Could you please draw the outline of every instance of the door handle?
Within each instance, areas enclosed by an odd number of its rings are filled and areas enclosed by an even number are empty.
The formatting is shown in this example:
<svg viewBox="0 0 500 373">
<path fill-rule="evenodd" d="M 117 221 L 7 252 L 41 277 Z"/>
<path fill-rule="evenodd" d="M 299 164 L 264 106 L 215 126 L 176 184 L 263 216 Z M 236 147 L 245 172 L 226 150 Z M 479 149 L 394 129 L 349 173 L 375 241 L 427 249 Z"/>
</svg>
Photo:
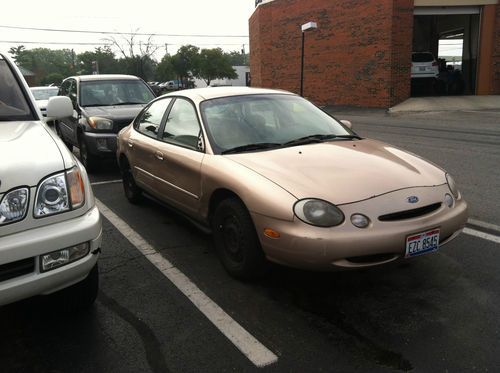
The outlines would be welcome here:
<svg viewBox="0 0 500 373">
<path fill-rule="evenodd" d="M 128 140 L 128 146 L 129 148 L 133 148 L 134 144 L 134 142 L 130 140 Z"/>
<path fill-rule="evenodd" d="M 161 151 L 156 151 L 155 154 L 155 156 L 158 160 L 163 161 L 164 159 L 163 153 L 159 152 Z"/>
</svg>

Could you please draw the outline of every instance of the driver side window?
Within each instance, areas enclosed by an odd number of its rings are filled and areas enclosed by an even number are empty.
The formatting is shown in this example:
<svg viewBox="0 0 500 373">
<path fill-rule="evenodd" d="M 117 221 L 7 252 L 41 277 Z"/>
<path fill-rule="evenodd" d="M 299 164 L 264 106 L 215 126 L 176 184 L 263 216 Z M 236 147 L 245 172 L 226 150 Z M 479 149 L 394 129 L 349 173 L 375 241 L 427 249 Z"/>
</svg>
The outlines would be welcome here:
<svg viewBox="0 0 500 373">
<path fill-rule="evenodd" d="M 194 106 L 191 103 L 184 99 L 177 98 L 173 105 L 166 122 L 162 136 L 162 140 L 166 142 L 171 143 L 192 149 L 198 150 L 198 141 L 200 133 L 200 127 Z"/>
</svg>

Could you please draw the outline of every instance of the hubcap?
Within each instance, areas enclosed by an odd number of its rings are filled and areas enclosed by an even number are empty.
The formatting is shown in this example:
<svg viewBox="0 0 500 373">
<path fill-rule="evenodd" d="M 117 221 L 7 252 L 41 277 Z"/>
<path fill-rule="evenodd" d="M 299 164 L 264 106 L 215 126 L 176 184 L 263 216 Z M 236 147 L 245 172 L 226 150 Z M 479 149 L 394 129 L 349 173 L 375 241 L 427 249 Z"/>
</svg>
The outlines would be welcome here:
<svg viewBox="0 0 500 373">
<path fill-rule="evenodd" d="M 224 223 L 221 228 L 223 236 L 225 250 L 230 259 L 237 262 L 241 262 L 244 258 L 242 249 L 241 244 L 240 236 L 241 236 L 239 224 L 237 220 L 234 216 L 228 216 L 224 221 Z"/>
</svg>

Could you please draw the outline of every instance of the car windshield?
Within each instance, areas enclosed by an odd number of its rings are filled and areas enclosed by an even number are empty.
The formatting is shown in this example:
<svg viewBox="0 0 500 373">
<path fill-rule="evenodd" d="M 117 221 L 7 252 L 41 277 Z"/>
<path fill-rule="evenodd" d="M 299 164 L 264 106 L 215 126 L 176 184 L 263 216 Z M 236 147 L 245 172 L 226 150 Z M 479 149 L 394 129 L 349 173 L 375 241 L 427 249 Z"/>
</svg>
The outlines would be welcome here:
<svg viewBox="0 0 500 373">
<path fill-rule="evenodd" d="M 146 84 L 139 80 L 108 80 L 104 81 L 100 80 L 98 81 L 85 81 L 81 82 L 80 95 L 80 103 L 82 107 L 95 106 L 111 106 L 120 105 L 143 104 L 147 103 L 155 97 Z"/>
<path fill-rule="evenodd" d="M 299 145 L 315 142 L 330 141 L 336 138 L 345 139 L 357 136 L 333 118 L 306 100 L 298 96 L 281 94 L 263 94 L 226 97 L 208 100 L 201 103 L 201 111 L 213 149 L 217 153 L 225 153 Z"/>
<path fill-rule="evenodd" d="M 423 62 L 433 62 L 434 60 L 434 58 L 432 54 L 430 53 L 413 53 L 412 56 L 412 62 L 422 63 Z"/>
<path fill-rule="evenodd" d="M 31 90 L 36 101 L 37 100 L 47 100 L 51 97 L 59 95 L 58 94 L 58 88 L 56 87 L 48 87 L 46 88 L 31 88 Z"/>
<path fill-rule="evenodd" d="M 6 61 L 0 57 L 0 121 L 31 120 L 35 119 L 29 105 L 20 87 Z"/>
</svg>

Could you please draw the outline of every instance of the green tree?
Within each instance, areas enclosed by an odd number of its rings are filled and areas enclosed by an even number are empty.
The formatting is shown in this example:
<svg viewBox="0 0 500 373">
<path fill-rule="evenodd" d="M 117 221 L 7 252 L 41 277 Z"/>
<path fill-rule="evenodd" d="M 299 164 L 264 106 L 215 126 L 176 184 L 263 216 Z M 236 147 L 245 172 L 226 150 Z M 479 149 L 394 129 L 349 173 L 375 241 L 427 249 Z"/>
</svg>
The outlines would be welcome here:
<svg viewBox="0 0 500 373">
<path fill-rule="evenodd" d="M 199 57 L 199 48 L 195 46 L 191 45 L 185 45 L 180 48 L 174 56 L 172 56 L 171 61 L 174 70 L 176 74 L 184 83 L 191 78 L 198 75 Z"/>
<path fill-rule="evenodd" d="M 41 84 L 42 80 L 48 75 L 54 73 L 58 73 L 65 77 L 75 74 L 76 68 L 76 56 L 73 50 L 68 49 L 54 50 L 46 48 L 38 48 L 27 50 L 22 46 L 11 48 L 10 52 L 17 64 L 35 73 L 35 84 Z"/>
<path fill-rule="evenodd" d="M 236 51 L 232 51 L 227 54 L 229 59 L 232 66 L 248 66 L 249 62 L 249 55 L 241 52 Z"/>
<path fill-rule="evenodd" d="M 62 80 L 65 78 L 62 74 L 58 73 L 53 73 L 49 74 L 43 78 L 42 78 L 40 83 L 43 85 L 48 85 L 53 84 L 58 86 L 61 85 Z"/>
<path fill-rule="evenodd" d="M 176 78 L 176 73 L 174 69 L 174 67 L 172 63 L 172 58 L 173 57 L 168 54 L 166 54 L 162 59 L 160 63 L 157 66 L 155 77 L 156 81 L 167 81 L 172 80 Z"/>
<path fill-rule="evenodd" d="M 204 80 L 207 85 L 210 85 L 211 81 L 215 79 L 235 79 L 238 77 L 236 71 L 233 69 L 229 55 L 224 53 L 221 48 L 214 48 L 212 49 L 205 49 L 201 50 L 198 61 L 197 77 Z"/>
<path fill-rule="evenodd" d="M 77 59 L 78 63 L 77 74 L 82 75 L 89 74 L 93 74 L 93 69 L 92 65 L 93 61 L 97 62 L 99 69 L 99 73 L 106 74 L 119 73 L 118 68 L 118 63 L 115 55 L 112 51 L 111 48 L 106 46 L 107 47 L 98 47 L 92 52 L 89 51 L 78 54 Z"/>
</svg>

